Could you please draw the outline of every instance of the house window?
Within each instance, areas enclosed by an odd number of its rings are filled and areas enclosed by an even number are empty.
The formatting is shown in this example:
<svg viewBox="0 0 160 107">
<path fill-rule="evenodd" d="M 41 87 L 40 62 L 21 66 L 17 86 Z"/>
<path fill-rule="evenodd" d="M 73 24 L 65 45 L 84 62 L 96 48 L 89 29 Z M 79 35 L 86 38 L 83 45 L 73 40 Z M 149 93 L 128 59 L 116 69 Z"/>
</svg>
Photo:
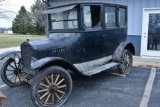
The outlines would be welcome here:
<svg viewBox="0 0 160 107">
<path fill-rule="evenodd" d="M 127 25 L 126 20 L 126 9 L 122 8 L 119 8 L 119 26 L 122 27 L 126 27 L 126 23 Z"/>
<path fill-rule="evenodd" d="M 106 6 L 105 9 L 105 22 L 106 28 L 115 28 L 116 26 L 116 11 L 115 7 L 110 7 Z"/>
<path fill-rule="evenodd" d="M 91 5 L 93 6 L 84 6 L 84 28 L 87 29 L 100 29 L 101 27 L 101 6 L 95 5 Z"/>
</svg>

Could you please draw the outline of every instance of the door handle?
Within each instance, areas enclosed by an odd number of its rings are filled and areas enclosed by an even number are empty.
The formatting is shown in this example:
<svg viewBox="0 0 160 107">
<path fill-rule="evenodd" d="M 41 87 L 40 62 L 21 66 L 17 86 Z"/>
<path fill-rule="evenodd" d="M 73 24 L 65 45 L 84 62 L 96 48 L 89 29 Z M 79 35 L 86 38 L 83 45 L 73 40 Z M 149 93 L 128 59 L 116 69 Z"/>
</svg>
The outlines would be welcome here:
<svg viewBox="0 0 160 107">
<path fill-rule="evenodd" d="M 107 34 L 105 34 L 101 36 L 103 36 L 104 37 L 109 35 Z"/>
</svg>

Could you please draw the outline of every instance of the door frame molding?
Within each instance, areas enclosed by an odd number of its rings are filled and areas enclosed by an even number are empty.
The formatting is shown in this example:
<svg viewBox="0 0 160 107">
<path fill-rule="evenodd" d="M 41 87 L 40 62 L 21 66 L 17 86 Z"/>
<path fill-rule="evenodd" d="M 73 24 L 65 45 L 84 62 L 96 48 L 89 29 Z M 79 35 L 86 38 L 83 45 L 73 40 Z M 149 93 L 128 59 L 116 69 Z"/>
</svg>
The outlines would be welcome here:
<svg viewBox="0 0 160 107">
<path fill-rule="evenodd" d="M 147 46 L 148 36 L 148 27 L 149 26 L 144 26 L 146 25 L 147 22 L 147 25 L 148 25 L 149 22 L 146 21 L 150 21 L 149 20 L 148 14 L 151 13 L 155 13 L 160 12 L 160 8 L 143 8 L 142 24 L 142 28 L 141 43 L 141 49 L 140 56 L 142 57 L 153 58 L 160 59 L 160 51 L 147 50 Z"/>
</svg>

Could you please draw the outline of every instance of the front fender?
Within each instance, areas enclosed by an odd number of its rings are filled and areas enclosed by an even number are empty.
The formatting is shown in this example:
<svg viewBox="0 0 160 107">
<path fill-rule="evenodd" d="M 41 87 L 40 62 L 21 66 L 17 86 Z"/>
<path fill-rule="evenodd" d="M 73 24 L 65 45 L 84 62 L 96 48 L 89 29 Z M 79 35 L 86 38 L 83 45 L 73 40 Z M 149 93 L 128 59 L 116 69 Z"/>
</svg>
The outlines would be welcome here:
<svg viewBox="0 0 160 107">
<path fill-rule="evenodd" d="M 70 69 L 70 70 L 75 72 L 80 73 L 76 67 L 72 64 L 66 60 L 62 58 L 58 57 L 48 57 L 46 58 L 45 58 L 38 60 L 31 65 L 31 68 L 34 70 L 36 70 L 44 68 L 50 66 L 57 65 L 62 67 L 66 69 Z"/>
<path fill-rule="evenodd" d="M 31 68 L 34 70 L 36 70 L 40 68 L 50 62 L 58 60 L 62 60 L 62 58 L 56 57 L 46 57 L 48 58 L 43 58 L 39 60 L 38 60 L 31 65 Z"/>
<path fill-rule="evenodd" d="M 6 57 L 8 57 L 14 59 L 14 55 L 16 54 L 19 55 L 20 59 L 21 57 L 21 52 L 19 51 L 7 51 L 1 54 L 0 55 L 0 60 L 2 60 Z"/>
<path fill-rule="evenodd" d="M 113 56 L 113 61 L 120 62 L 121 60 L 122 54 L 124 49 L 128 49 L 133 55 L 135 54 L 135 50 L 134 45 L 130 42 L 122 42 L 118 47 L 114 53 Z"/>
</svg>

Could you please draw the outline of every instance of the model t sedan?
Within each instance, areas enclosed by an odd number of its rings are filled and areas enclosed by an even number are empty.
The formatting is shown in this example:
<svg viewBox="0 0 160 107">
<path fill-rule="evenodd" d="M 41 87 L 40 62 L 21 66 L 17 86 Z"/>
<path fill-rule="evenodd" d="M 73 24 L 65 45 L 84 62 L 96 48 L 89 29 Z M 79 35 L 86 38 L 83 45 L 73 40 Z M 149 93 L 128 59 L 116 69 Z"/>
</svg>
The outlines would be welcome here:
<svg viewBox="0 0 160 107">
<path fill-rule="evenodd" d="M 72 89 L 72 80 L 69 72 L 71 71 L 85 76 L 91 76 L 106 70 L 112 67 L 117 66 L 118 71 L 123 74 L 127 74 L 131 71 L 132 65 L 132 55 L 135 54 L 134 46 L 130 43 L 126 42 L 127 32 L 127 7 L 125 6 L 115 4 L 88 2 L 80 2 L 78 3 L 62 5 L 54 7 L 48 7 L 43 13 L 47 15 L 48 31 L 48 38 L 46 39 L 31 41 L 28 39 L 23 43 L 21 45 L 21 50 L 19 53 L 18 51 L 6 52 L 0 55 L 0 59 L 7 57 L 9 58 L 3 65 L 1 69 L 1 75 L 3 82 L 12 87 L 18 86 L 22 85 L 26 83 L 31 83 L 31 98 L 35 106 L 42 107 L 54 107 L 61 106 L 67 100 L 71 93 Z"/>
</svg>

